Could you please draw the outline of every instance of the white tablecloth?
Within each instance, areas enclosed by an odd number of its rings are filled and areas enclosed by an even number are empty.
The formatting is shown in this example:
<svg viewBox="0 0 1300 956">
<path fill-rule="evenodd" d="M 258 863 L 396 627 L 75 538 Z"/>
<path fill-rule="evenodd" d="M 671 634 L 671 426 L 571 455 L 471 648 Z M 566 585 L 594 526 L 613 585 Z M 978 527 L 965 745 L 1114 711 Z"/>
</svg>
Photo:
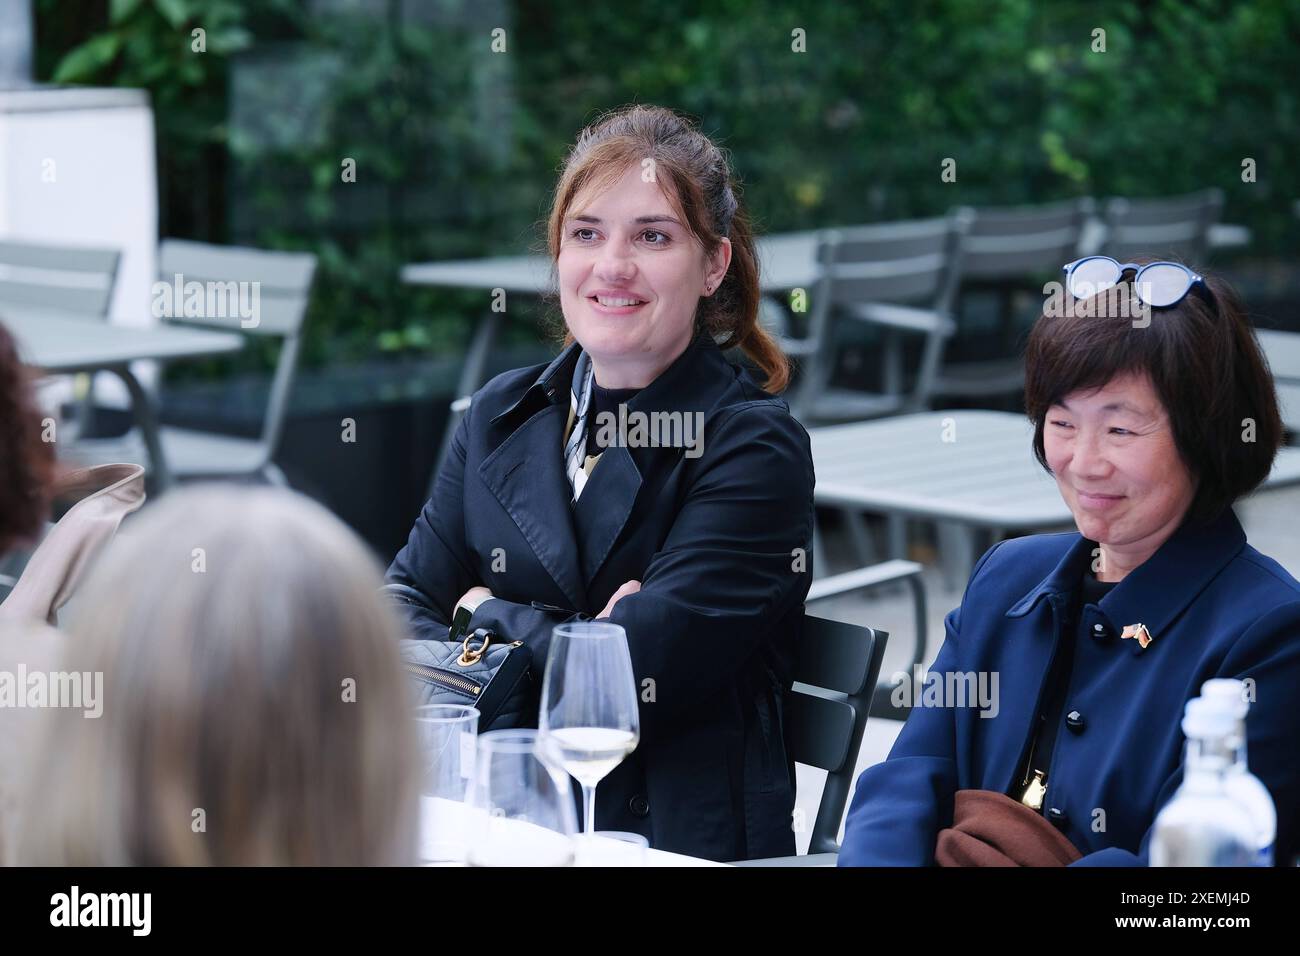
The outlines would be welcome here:
<svg viewBox="0 0 1300 956">
<path fill-rule="evenodd" d="M 565 839 L 552 831 L 522 821 L 498 818 L 490 822 L 492 826 L 500 828 L 495 836 L 505 838 L 511 850 L 510 862 L 520 866 L 528 857 L 543 858 L 554 853 L 556 842 Z M 469 814 L 476 812 L 455 801 L 421 796 L 421 860 L 427 860 L 436 855 L 428 849 L 437 836 L 435 822 L 453 833 L 458 830 L 467 834 L 475 824 Z M 702 867 L 727 865 L 722 863 L 664 851 L 651 849 L 646 852 L 645 862 L 648 867 Z"/>
</svg>

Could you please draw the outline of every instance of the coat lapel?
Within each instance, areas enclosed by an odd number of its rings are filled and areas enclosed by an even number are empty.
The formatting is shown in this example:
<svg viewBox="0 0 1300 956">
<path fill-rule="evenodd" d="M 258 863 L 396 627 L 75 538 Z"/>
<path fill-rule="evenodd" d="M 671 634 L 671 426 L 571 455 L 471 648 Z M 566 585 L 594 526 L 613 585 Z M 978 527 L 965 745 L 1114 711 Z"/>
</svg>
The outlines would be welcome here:
<svg viewBox="0 0 1300 956">
<path fill-rule="evenodd" d="M 642 484 L 642 475 L 627 447 L 615 446 L 604 451 L 577 503 L 574 518 L 579 538 L 582 542 L 581 557 L 584 582 L 591 582 L 609 554 L 631 513 Z"/>
<path fill-rule="evenodd" d="M 645 479 L 682 456 L 683 449 L 607 447 L 574 508 L 569 504 L 573 493 L 565 472 L 563 449 L 571 386 L 580 350 L 573 342 L 549 365 L 518 401 L 493 418 L 493 425 L 524 419 L 480 465 L 479 476 L 511 517 L 549 575 L 578 610 L 587 607 L 587 587 L 605 563 L 631 515 Z M 708 334 L 701 331 L 672 365 L 628 403 L 629 410 L 695 412 L 704 413 L 714 406 L 736 374 Z"/>
<path fill-rule="evenodd" d="M 547 405 L 518 427 L 479 467 L 480 477 L 512 519 L 550 577 L 571 602 L 574 610 L 585 609 L 587 601 L 585 579 L 580 571 L 579 551 L 570 504 L 572 491 L 565 474 L 562 449 L 563 431 L 568 411 L 567 403 Z"/>
</svg>

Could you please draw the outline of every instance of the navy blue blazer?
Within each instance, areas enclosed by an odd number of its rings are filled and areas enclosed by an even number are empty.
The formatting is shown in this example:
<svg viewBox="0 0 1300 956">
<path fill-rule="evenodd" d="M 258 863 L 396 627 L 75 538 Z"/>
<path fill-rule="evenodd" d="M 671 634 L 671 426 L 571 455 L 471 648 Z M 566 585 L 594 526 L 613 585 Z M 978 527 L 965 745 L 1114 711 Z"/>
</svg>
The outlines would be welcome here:
<svg viewBox="0 0 1300 956">
<path fill-rule="evenodd" d="M 656 848 L 720 860 L 793 854 L 794 775 L 787 716 L 795 653 L 810 581 L 814 478 L 809 439 L 782 399 L 763 392 L 747 371 L 730 363 L 711 338 L 701 333 L 668 369 L 627 403 L 629 411 L 703 412 L 702 455 L 687 455 L 683 448 L 614 446 L 605 450 L 575 507 L 562 456 L 577 343 L 565 349 L 551 364 L 503 373 L 478 391 L 456 433 L 431 497 L 385 577 L 416 638 L 444 639 L 455 601 L 473 585 L 486 585 L 496 596 L 478 606 L 470 622 L 528 642 L 539 683 L 554 625 L 600 613 L 619 585 L 636 578 L 641 592 L 620 599 L 610 619 L 626 628 L 640 698 L 641 744 L 597 787 L 597 827 L 643 833 Z"/>
<path fill-rule="evenodd" d="M 1250 547 L 1230 508 L 1211 524 L 1183 524 L 1154 555 L 1078 616 L 1073 665 L 1062 713 L 1079 711 L 1082 727 L 1059 725 L 1044 806 L 1064 811 L 1057 824 L 1083 856 L 1075 865 L 1147 865 L 1152 823 L 1181 782 L 1184 745 L 1180 722 L 1185 704 L 1209 677 L 1252 678 L 1256 695 L 1247 719 L 1248 766 L 1271 791 L 1278 813 L 1275 862 L 1288 866 L 1297 852 L 1300 821 L 1300 706 L 1300 584 L 1276 562 Z M 954 793 L 965 788 L 1009 792 L 1023 760 L 1067 602 L 1092 560 L 1095 543 L 1071 532 L 1004 540 L 984 554 L 972 574 L 961 604 L 946 617 L 946 639 L 926 682 L 951 672 L 998 673 L 999 705 L 996 716 L 983 717 L 976 706 L 914 707 L 887 759 L 861 773 L 849 811 L 840 865 L 933 865 L 937 832 L 952 825 Z M 1144 623 L 1154 638 L 1144 650 L 1135 639 L 1120 639 L 1125 624 Z"/>
</svg>

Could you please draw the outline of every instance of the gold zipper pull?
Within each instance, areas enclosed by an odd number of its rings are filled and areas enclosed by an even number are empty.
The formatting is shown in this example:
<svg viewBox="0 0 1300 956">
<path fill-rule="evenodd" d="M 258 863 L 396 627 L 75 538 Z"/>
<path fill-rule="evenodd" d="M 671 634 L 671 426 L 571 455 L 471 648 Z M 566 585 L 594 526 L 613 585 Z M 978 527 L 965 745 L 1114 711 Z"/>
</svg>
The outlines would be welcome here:
<svg viewBox="0 0 1300 956">
<path fill-rule="evenodd" d="M 1044 772 L 1040 770 L 1033 770 L 1033 778 L 1028 784 L 1021 798 L 1021 802 L 1028 807 L 1036 811 L 1040 811 L 1043 805 L 1046 789 Z"/>
</svg>

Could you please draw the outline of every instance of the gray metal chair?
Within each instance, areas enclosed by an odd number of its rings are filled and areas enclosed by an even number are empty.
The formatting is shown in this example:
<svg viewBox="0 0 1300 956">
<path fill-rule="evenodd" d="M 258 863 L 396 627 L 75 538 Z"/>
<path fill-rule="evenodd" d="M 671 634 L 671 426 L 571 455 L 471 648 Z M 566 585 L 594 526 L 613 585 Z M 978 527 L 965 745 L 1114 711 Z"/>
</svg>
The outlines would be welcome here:
<svg viewBox="0 0 1300 956">
<path fill-rule="evenodd" d="M 801 645 L 795 668 L 793 704 L 790 715 L 794 761 L 828 771 L 809 845 L 808 856 L 745 861 L 737 865 L 756 866 L 827 865 L 839 850 L 837 838 L 854 778 L 854 772 L 889 634 L 863 626 L 805 616 Z"/>
<path fill-rule="evenodd" d="M 1112 198 L 1106 202 L 1103 213 L 1104 235 L 1101 252 L 1125 263 L 1137 255 L 1172 259 L 1194 265 L 1204 263 L 1208 251 L 1210 230 L 1219 220 L 1223 205 L 1223 194 L 1220 189 L 1212 188 L 1190 194 L 1152 199 Z"/>
<path fill-rule="evenodd" d="M 112 295 L 120 254 L 117 250 L 94 248 L 55 246 L 22 241 L 0 241 L 0 315 L 5 305 L 31 306 L 98 316 L 106 315 Z"/>
<path fill-rule="evenodd" d="M 982 361 L 945 361 L 935 377 L 934 394 L 977 399 L 1017 392 L 1023 387 L 1023 363 L 1019 354 L 1018 299 L 1027 293 L 1041 303 L 1043 280 L 1059 278 L 1061 266 L 1079 256 L 1082 238 L 1095 204 L 1089 197 L 1041 205 L 979 208 L 961 207 L 968 217 L 968 228 L 962 239 L 961 281 L 956 312 L 960 336 L 971 295 L 992 291 L 998 298 L 998 340 L 1002 355 Z"/>
<path fill-rule="evenodd" d="M 315 254 L 259 250 L 170 239 L 161 242 L 159 256 L 161 281 L 170 282 L 179 274 L 184 282 L 223 283 L 258 282 L 260 312 L 258 325 L 244 329 L 237 317 L 169 315 L 163 321 L 219 328 L 252 336 L 270 336 L 282 339 L 260 436 L 250 439 L 184 428 L 162 427 L 161 441 L 169 468 L 177 478 L 213 478 L 260 477 L 274 484 L 288 485 L 282 471 L 272 460 L 279 444 L 300 348 L 300 334 L 317 265 Z M 73 446 L 68 456 L 78 462 L 130 461 L 148 462 L 137 428 L 118 438 L 82 441 Z M 178 303 L 172 313 L 182 313 Z"/>
<path fill-rule="evenodd" d="M 801 361 L 800 377 L 788 397 L 793 413 L 807 424 L 863 420 L 926 407 L 942 355 L 943 343 L 955 327 L 950 311 L 960 274 L 961 239 L 968 225 L 964 212 L 953 212 L 945 217 L 829 230 L 822 235 L 818 253 L 821 274 L 812 291 L 808 336 L 802 340 L 781 337 L 786 352 Z M 883 391 L 878 393 L 830 387 L 838 343 L 835 333 L 845 319 L 880 327 L 885 333 Z M 904 393 L 902 334 L 922 335 L 924 344 L 914 386 Z M 772 316 L 769 302 L 762 321 L 770 327 L 781 320 Z"/>
<path fill-rule="evenodd" d="M 914 616 L 914 638 L 909 667 L 923 665 L 928 644 L 928 629 L 927 606 L 922 564 L 905 559 L 889 559 L 866 567 L 814 579 L 804 602 L 809 605 L 850 592 L 871 590 L 888 584 L 903 583 L 911 594 Z M 871 716 L 905 721 L 911 710 L 896 708 L 891 700 L 895 685 L 883 680 L 876 687 L 871 705 Z"/>
<path fill-rule="evenodd" d="M 107 317 L 121 255 L 118 250 L 98 248 L 59 246 L 23 241 L 0 241 L 0 320 L 6 305 L 44 308 L 100 319 Z M 80 397 L 77 426 L 81 430 L 89 426 L 92 415 L 93 374 L 83 373 L 71 377 L 73 394 Z"/>
</svg>

